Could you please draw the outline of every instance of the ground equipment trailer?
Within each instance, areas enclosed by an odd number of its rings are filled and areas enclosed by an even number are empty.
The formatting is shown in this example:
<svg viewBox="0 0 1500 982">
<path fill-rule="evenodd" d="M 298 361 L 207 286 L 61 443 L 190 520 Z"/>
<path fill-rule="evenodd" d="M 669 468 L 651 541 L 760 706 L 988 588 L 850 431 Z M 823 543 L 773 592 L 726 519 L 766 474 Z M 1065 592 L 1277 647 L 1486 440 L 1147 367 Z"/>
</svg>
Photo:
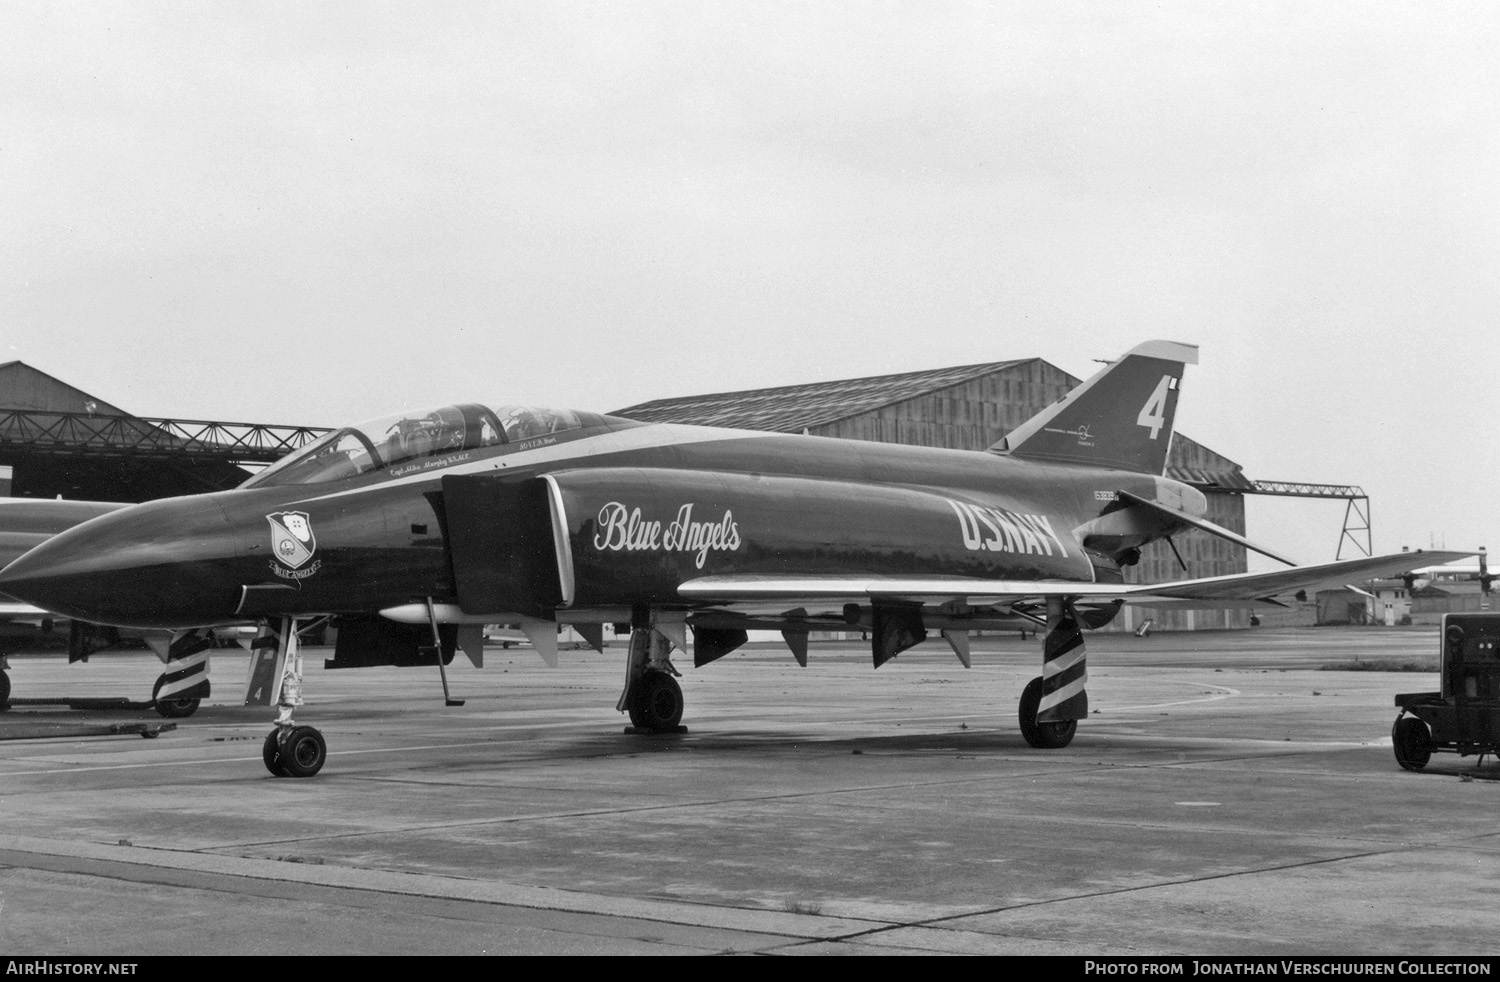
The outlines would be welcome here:
<svg viewBox="0 0 1500 982">
<path fill-rule="evenodd" d="M 1423 768 L 1434 752 L 1452 752 L 1461 756 L 1493 754 L 1500 750 L 1500 613 L 1450 613 L 1443 616 L 1441 637 L 1440 692 L 1397 694 L 1394 701 L 1399 713 L 1392 730 L 1393 751 L 1400 766 L 1411 771 Z"/>
</svg>

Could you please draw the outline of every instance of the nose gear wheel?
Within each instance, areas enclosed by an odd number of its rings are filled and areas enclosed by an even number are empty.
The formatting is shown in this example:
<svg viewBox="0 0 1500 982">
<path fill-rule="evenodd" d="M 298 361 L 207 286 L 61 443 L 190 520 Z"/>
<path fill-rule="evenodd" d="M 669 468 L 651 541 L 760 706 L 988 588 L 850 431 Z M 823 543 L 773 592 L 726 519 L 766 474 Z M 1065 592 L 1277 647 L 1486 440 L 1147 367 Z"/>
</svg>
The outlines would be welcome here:
<svg viewBox="0 0 1500 982">
<path fill-rule="evenodd" d="M 326 761 L 326 743 L 320 732 L 312 726 L 295 726 L 290 728 L 279 727 L 268 735 L 263 745 L 263 760 L 270 774 L 279 777 L 310 777 L 318 773 Z"/>
</svg>

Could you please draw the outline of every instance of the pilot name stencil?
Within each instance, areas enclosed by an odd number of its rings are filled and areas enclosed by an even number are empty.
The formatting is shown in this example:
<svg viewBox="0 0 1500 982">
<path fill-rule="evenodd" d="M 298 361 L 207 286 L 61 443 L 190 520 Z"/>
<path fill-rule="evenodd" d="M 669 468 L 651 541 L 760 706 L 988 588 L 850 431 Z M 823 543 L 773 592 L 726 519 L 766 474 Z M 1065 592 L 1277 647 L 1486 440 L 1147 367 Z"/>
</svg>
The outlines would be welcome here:
<svg viewBox="0 0 1500 982">
<path fill-rule="evenodd" d="M 1024 514 L 986 506 L 980 506 L 946 499 L 959 518 L 964 545 L 969 550 L 1054 555 L 1054 543 L 1058 556 L 1067 557 L 1067 552 L 1046 515 Z"/>
<path fill-rule="evenodd" d="M 701 570 L 710 551 L 736 551 L 742 545 L 739 530 L 730 510 L 726 509 L 718 521 L 696 522 L 692 520 L 694 503 L 680 505 L 675 519 L 667 524 L 642 518 L 640 508 L 629 509 L 619 502 L 608 502 L 598 512 L 598 530 L 593 539 L 594 547 L 600 551 L 655 551 L 696 553 L 694 565 Z"/>
</svg>

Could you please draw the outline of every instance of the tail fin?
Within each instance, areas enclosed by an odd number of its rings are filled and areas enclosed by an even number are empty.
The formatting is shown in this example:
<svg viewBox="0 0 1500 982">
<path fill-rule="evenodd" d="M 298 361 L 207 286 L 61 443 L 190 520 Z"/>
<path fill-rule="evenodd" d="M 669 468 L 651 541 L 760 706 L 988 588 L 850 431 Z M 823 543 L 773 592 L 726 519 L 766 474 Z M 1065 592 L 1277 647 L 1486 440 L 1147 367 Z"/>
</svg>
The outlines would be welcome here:
<svg viewBox="0 0 1500 982">
<path fill-rule="evenodd" d="M 992 446 L 989 451 L 1030 459 L 1093 465 L 1159 475 L 1165 471 L 1184 365 L 1198 363 L 1198 346 L 1166 341 L 1148 341 L 1136 346 Z"/>
</svg>

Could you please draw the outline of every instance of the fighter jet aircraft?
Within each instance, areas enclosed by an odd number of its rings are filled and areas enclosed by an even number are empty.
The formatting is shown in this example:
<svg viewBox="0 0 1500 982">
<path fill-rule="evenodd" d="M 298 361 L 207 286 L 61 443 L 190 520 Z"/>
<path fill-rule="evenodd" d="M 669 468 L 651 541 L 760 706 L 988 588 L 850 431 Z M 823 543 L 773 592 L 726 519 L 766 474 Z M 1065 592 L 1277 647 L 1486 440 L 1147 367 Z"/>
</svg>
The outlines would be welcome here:
<svg viewBox="0 0 1500 982">
<path fill-rule="evenodd" d="M 857 629 L 869 633 L 875 667 L 938 631 L 967 666 L 969 631 L 1031 622 L 1045 627 L 1042 673 L 1020 694 L 1020 731 L 1033 748 L 1065 747 L 1087 712 L 1084 630 L 1108 624 L 1125 602 L 1213 607 L 1273 604 L 1275 595 L 1385 575 L 1463 555 L 1409 553 L 1310 567 L 1145 585 L 1123 582 L 1145 544 L 1195 527 L 1265 553 L 1236 533 L 1207 522 L 1204 494 L 1163 476 L 1185 364 L 1197 364 L 1196 346 L 1156 340 L 1138 345 L 984 453 L 635 421 L 583 412 L 468 403 L 398 415 L 335 431 L 229 491 L 149 502 L 116 511 L 63 532 L 0 571 L 0 592 L 97 624 L 175 629 L 177 653 L 193 653 L 213 625 L 251 620 L 261 623 L 251 687 L 280 707 L 263 751 L 274 775 L 311 776 L 326 760 L 323 735 L 292 720 L 303 689 L 297 634 L 310 618 L 338 617 L 336 665 L 442 663 L 458 647 L 473 648 L 483 624 L 518 625 L 546 657 L 555 657 L 557 626 L 566 623 L 598 645 L 604 624 L 630 625 L 625 684 L 617 706 L 642 731 L 679 727 L 684 701 L 670 653 L 691 646 L 695 666 L 707 665 L 745 643 L 749 629 L 778 629 L 804 665 L 809 632 Z"/>
</svg>

